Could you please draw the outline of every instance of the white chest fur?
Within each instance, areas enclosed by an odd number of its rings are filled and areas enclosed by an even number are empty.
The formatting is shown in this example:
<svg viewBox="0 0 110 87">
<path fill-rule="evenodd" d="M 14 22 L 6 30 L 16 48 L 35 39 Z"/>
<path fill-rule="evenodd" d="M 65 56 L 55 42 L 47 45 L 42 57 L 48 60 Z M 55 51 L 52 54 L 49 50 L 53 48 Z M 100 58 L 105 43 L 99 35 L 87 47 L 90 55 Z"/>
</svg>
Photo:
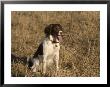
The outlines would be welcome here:
<svg viewBox="0 0 110 87">
<path fill-rule="evenodd" d="M 57 53 L 59 53 L 60 46 L 59 43 L 52 43 L 52 41 L 48 40 L 44 40 L 43 45 L 43 54 L 46 55 L 53 55 Z"/>
</svg>

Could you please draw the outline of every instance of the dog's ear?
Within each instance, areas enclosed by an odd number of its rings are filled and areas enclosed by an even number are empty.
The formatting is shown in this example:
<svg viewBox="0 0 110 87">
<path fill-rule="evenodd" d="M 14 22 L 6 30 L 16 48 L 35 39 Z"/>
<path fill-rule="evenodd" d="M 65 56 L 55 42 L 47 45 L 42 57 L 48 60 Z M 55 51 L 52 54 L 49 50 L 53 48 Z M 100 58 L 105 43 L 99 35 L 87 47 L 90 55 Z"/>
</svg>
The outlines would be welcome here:
<svg viewBox="0 0 110 87">
<path fill-rule="evenodd" d="M 53 25 L 51 24 L 47 26 L 46 25 L 44 32 L 46 36 L 49 36 L 51 34 L 51 30 Z"/>
</svg>

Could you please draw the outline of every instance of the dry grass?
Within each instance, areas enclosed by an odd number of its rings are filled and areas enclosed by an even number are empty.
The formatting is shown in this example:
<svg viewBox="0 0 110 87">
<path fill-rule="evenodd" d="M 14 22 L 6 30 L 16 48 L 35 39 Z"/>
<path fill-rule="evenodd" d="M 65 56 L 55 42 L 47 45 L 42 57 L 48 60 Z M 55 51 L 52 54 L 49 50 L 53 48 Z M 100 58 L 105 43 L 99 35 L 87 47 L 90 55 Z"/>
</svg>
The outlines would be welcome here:
<svg viewBox="0 0 110 87">
<path fill-rule="evenodd" d="M 81 11 L 77 12 L 67 12 L 63 11 L 55 12 L 35 12 L 32 11 L 28 12 L 12 12 L 11 15 L 12 21 L 11 40 L 12 45 L 11 48 L 12 54 L 20 58 L 24 58 L 26 61 L 26 58 L 25 57 L 32 56 L 37 49 L 38 46 L 43 39 L 44 37 L 44 30 L 45 26 L 51 23 L 59 23 L 63 26 L 64 30 L 63 33 L 68 35 L 63 37 L 63 43 L 61 44 L 60 57 L 60 69 L 57 76 L 74 77 L 81 77 L 79 76 L 88 77 L 96 77 L 100 76 L 100 13 L 97 11 L 91 11 L 85 12 Z M 43 75 L 39 72 L 34 73 L 27 69 L 25 64 L 22 59 L 18 59 L 18 60 L 15 59 L 12 63 L 11 72 L 12 76 L 20 77 L 21 76 L 38 76 L 42 77 Z M 48 68 L 48 72 L 47 76 L 55 76 L 55 67 L 50 67 L 52 68 Z M 13 56 L 12 59 L 13 61 Z"/>
</svg>

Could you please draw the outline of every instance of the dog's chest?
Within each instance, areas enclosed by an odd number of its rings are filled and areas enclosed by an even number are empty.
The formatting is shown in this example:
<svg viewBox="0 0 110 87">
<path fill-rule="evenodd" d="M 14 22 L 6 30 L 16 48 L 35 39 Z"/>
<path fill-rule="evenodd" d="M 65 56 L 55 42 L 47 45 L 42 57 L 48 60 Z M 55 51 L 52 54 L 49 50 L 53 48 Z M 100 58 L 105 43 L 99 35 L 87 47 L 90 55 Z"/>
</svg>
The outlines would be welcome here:
<svg viewBox="0 0 110 87">
<path fill-rule="evenodd" d="M 59 43 L 53 43 L 50 41 L 46 41 L 48 42 L 44 42 L 43 46 L 44 50 L 44 55 L 45 53 L 49 55 L 53 55 L 59 52 L 60 47 Z"/>
</svg>

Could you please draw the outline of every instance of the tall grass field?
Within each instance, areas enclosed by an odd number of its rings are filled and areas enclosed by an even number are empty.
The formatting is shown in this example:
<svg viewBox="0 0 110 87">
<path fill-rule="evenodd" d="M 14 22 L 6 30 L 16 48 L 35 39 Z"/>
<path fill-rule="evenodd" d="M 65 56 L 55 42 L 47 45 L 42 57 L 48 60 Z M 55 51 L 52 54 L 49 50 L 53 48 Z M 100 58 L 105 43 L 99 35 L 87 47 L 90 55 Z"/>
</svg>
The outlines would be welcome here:
<svg viewBox="0 0 110 87">
<path fill-rule="evenodd" d="M 98 11 L 12 11 L 11 14 L 11 62 L 11 76 L 14 77 L 26 77 L 24 76 L 31 77 L 44 77 L 44 75 L 40 72 L 32 72 L 29 68 L 28 70 L 26 62 L 27 58 L 28 57 L 32 57 L 36 51 L 39 45 L 45 37 L 44 33 L 44 29 L 47 25 L 57 23 L 62 25 L 63 29 L 63 34 L 66 36 L 63 36 L 63 41 L 61 44 L 60 54 L 59 65 L 60 68 L 57 76 L 55 74 L 55 65 L 53 64 L 49 67 L 48 68 L 46 77 L 100 77 L 100 12 Z"/>
</svg>

